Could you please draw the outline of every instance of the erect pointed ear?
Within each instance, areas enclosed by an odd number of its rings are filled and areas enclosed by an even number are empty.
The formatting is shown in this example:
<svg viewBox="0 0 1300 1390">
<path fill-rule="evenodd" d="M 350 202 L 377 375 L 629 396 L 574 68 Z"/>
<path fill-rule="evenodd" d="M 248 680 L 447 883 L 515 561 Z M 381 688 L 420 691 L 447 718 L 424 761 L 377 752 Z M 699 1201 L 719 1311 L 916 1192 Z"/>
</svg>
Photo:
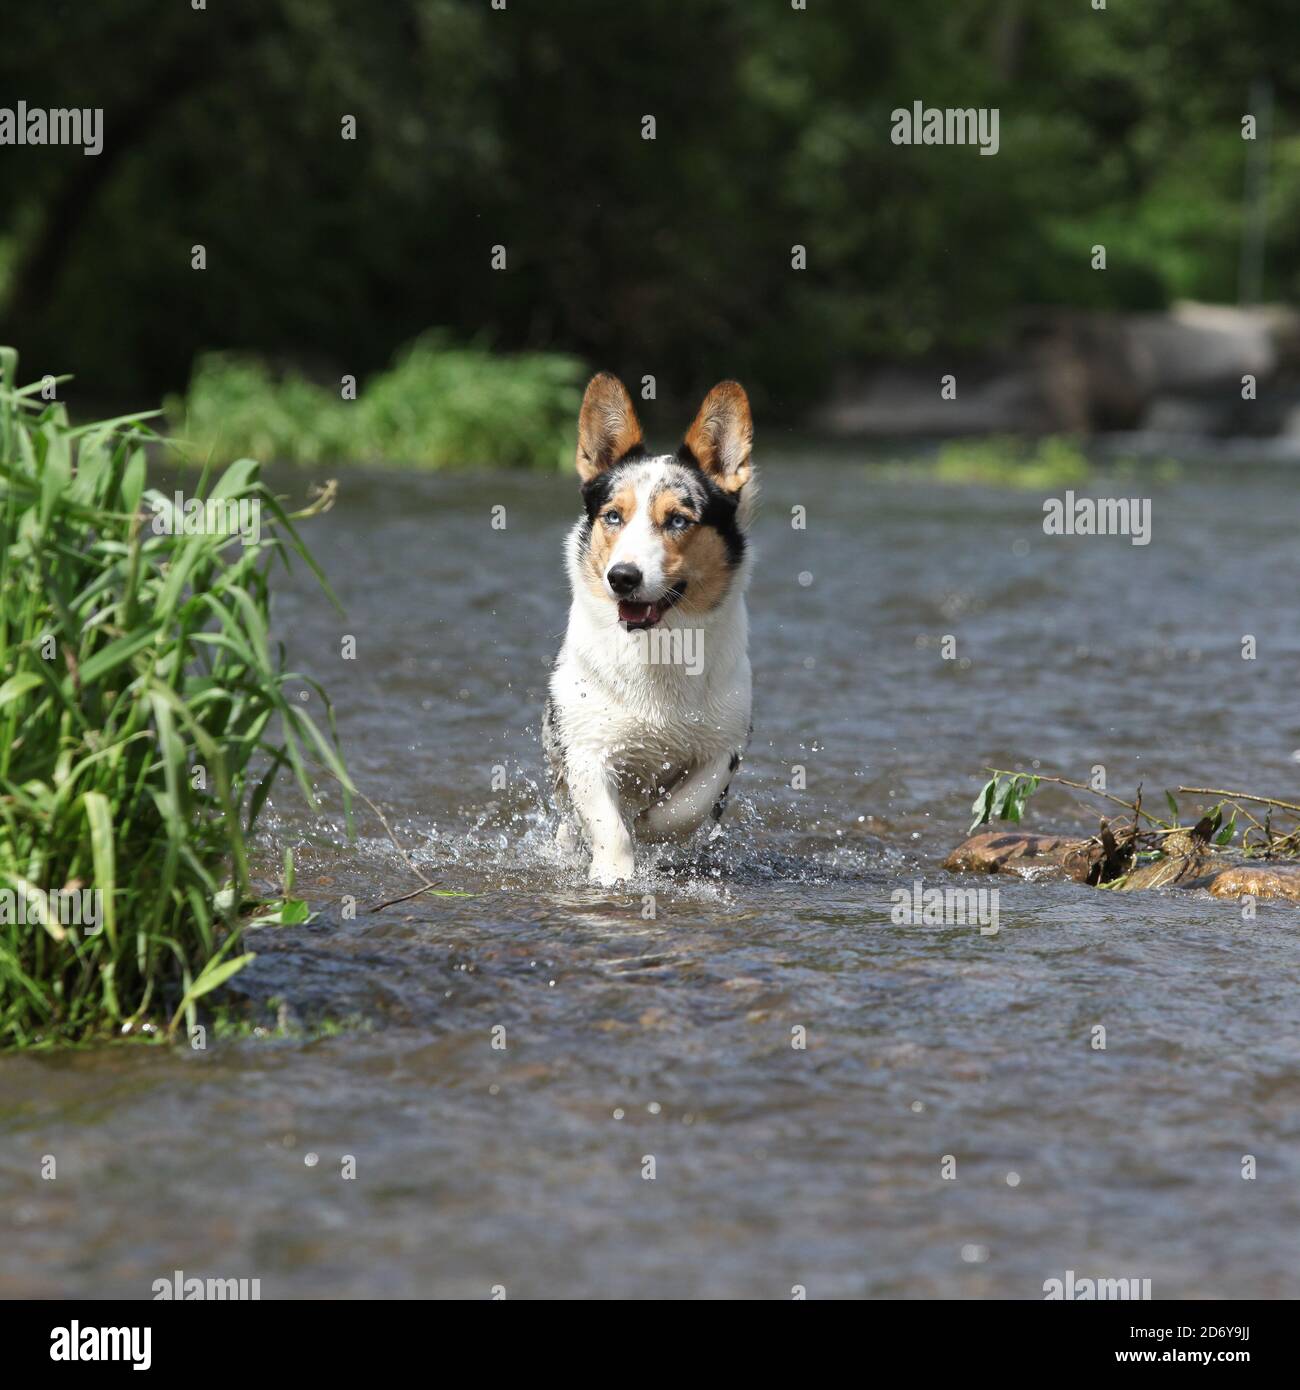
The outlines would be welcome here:
<svg viewBox="0 0 1300 1390">
<path fill-rule="evenodd" d="M 748 398 L 743 388 L 735 381 L 726 381 L 717 385 L 709 392 L 685 437 L 685 444 L 702 469 L 719 486 L 728 492 L 738 492 L 751 478 L 752 420 Z"/>
<path fill-rule="evenodd" d="M 585 484 L 610 467 L 621 457 L 642 443 L 643 436 L 631 398 L 620 380 L 612 374 L 600 373 L 593 377 L 586 389 L 580 412 L 576 458 L 577 471 Z"/>
</svg>

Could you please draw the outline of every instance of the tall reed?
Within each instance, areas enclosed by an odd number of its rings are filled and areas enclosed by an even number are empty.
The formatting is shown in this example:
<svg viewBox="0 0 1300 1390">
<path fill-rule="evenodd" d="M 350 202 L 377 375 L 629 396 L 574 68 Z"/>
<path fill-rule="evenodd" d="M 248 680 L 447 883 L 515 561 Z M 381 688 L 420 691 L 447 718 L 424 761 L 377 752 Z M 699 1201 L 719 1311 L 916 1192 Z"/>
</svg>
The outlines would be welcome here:
<svg viewBox="0 0 1300 1390">
<path fill-rule="evenodd" d="M 156 438 L 141 415 L 72 427 L 61 404 L 43 400 L 39 384 L 17 388 L 14 350 L 0 348 L 0 1046 L 91 1036 L 151 1021 L 171 1027 L 196 1020 L 195 1003 L 252 958 L 240 952 L 239 911 L 249 895 L 249 835 L 277 775 L 287 768 L 314 806 L 310 761 L 316 758 L 350 790 L 328 701 L 317 683 L 289 671 L 268 630 L 271 562 L 296 554 L 325 582 L 293 525 L 316 508 L 288 515 L 249 460 L 236 461 L 215 479 L 206 467 L 187 493 L 222 508 L 231 503 L 260 519 L 260 535 L 248 542 L 186 519 L 148 483 L 147 445 Z M 290 694 L 305 683 L 321 696 L 326 714 L 323 731 Z"/>
</svg>

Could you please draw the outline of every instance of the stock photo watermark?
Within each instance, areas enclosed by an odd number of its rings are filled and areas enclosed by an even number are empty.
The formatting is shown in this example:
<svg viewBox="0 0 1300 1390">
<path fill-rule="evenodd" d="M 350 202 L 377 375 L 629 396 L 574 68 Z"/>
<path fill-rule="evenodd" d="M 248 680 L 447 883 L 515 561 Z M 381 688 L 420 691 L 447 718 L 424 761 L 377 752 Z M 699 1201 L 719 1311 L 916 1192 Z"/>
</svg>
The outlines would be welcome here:
<svg viewBox="0 0 1300 1390">
<path fill-rule="evenodd" d="M 923 881 L 918 879 L 908 887 L 895 888 L 891 894 L 890 920 L 895 925 L 950 926 L 978 926 L 981 936 L 997 935 L 999 930 L 999 889 L 946 887 L 925 887 Z"/>
<path fill-rule="evenodd" d="M 258 543 L 261 538 L 262 504 L 260 499 L 243 497 L 237 499 L 187 497 L 178 491 L 171 498 L 155 497 L 152 501 L 153 515 L 150 526 L 155 535 L 211 535 L 238 538 L 244 546 Z"/>
<path fill-rule="evenodd" d="M 66 929 L 79 927 L 85 936 L 98 936 L 103 928 L 103 895 L 101 889 L 71 888 L 52 890 L 24 884 L 21 888 L 7 887 L 0 888 L 0 925 L 36 925 Z"/>
<path fill-rule="evenodd" d="M 910 108 L 900 107 L 891 112 L 891 142 L 896 145 L 978 145 L 981 156 L 995 156 L 1000 148 L 1000 108 L 930 108 L 917 99 Z"/>
<path fill-rule="evenodd" d="M 78 1320 L 72 1320 L 69 1326 L 54 1328 L 51 1332 L 50 1360 L 54 1361 L 111 1362 L 132 1362 L 132 1370 L 148 1370 L 152 1364 L 151 1344 L 152 1330 L 148 1327 L 112 1327 L 82 1326 Z"/>
<path fill-rule="evenodd" d="M 175 1270 L 171 1277 L 162 1277 L 152 1282 L 153 1301 L 256 1301 L 261 1299 L 261 1278 L 232 1278 L 188 1276 L 181 1270 Z"/>
<path fill-rule="evenodd" d="M 103 108 L 50 108 L 29 107 L 25 101 L 19 101 L 16 107 L 0 107 L 0 145 L 23 146 L 81 146 L 86 156 L 98 156 L 103 148 Z"/>
<path fill-rule="evenodd" d="M 704 671 L 704 630 L 699 628 L 657 628 L 633 630 L 627 634 L 636 652 L 639 664 L 653 666 L 680 666 L 690 675 L 697 676 Z"/>
<path fill-rule="evenodd" d="M 1048 498 L 1043 503 L 1043 530 L 1046 535 L 1103 536 L 1128 536 L 1135 547 L 1150 544 L 1152 533 L 1151 498 L 1099 498 L 1077 497 L 1073 490 L 1067 490 L 1063 498 Z"/>
<path fill-rule="evenodd" d="M 1052 1277 L 1043 1282 L 1044 1301 L 1123 1301 L 1136 1300 L 1149 1301 L 1152 1297 L 1150 1277 L 1093 1278 L 1076 1276 L 1074 1270 L 1066 1270 L 1064 1277 Z"/>
</svg>

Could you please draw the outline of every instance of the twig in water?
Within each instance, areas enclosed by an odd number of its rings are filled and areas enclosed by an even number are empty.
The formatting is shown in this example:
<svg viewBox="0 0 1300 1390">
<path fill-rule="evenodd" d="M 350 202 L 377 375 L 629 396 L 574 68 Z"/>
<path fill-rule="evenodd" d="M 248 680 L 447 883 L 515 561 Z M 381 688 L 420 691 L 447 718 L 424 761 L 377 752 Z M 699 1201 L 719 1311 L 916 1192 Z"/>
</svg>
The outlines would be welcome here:
<svg viewBox="0 0 1300 1390">
<path fill-rule="evenodd" d="M 422 887 L 400 896 L 380 903 L 368 909 L 370 913 L 375 913 L 387 907 L 414 898 L 427 891 L 441 891 L 438 884 L 424 875 L 397 838 L 384 813 L 369 796 L 358 788 L 352 787 L 355 794 L 368 806 L 378 819 L 394 847 L 415 876 L 420 879 Z M 318 763 L 317 767 L 337 779 L 337 775 L 330 768 Z"/>
<path fill-rule="evenodd" d="M 986 766 L 985 770 L 1005 776 L 1024 776 L 1031 775 L 1041 782 L 1050 782 L 1084 792 L 1110 801 L 1126 809 L 1134 814 L 1135 818 L 1142 817 L 1163 828 L 1169 829 L 1168 823 L 1141 809 L 1140 787 L 1138 799 L 1136 803 L 1126 801 L 1107 792 L 1097 790 L 1087 784 L 1069 779 L 1037 773 L 1029 774 L 1019 774 Z"/>
</svg>

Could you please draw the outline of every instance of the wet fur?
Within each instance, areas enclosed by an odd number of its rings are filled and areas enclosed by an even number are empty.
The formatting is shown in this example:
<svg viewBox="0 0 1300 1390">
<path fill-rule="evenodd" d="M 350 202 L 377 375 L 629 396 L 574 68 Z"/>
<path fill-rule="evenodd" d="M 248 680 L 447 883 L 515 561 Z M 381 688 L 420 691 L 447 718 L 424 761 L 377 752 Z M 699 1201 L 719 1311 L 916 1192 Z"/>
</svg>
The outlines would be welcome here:
<svg viewBox="0 0 1300 1390">
<path fill-rule="evenodd" d="M 676 454 L 647 455 L 630 398 L 616 378 L 601 375 L 589 385 L 580 417 L 577 468 L 582 485 L 583 513 L 566 540 L 565 560 L 573 596 L 566 635 L 555 665 L 543 723 L 543 743 L 562 817 L 561 842 L 571 846 L 583 839 L 591 851 L 591 881 L 608 884 L 632 877 L 635 840 L 682 838 L 721 815 L 750 730 L 751 685 L 744 592 L 751 562 L 746 530 L 753 499 L 748 401 L 735 382 L 713 388 Z M 606 577 L 619 560 L 633 563 L 645 581 L 637 596 L 665 604 L 654 631 L 635 634 L 620 617 L 619 602 Z M 646 662 L 644 640 L 672 643 L 674 631 L 699 643 L 695 674 L 684 664 Z"/>
</svg>

